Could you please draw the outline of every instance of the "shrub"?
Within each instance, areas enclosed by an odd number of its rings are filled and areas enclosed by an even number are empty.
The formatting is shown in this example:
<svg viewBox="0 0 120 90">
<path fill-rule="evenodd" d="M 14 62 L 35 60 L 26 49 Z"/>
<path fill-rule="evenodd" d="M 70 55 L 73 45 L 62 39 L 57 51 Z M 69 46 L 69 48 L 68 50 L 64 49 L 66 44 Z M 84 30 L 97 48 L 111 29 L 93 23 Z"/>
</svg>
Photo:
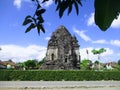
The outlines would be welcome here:
<svg viewBox="0 0 120 90">
<path fill-rule="evenodd" d="M 81 81 L 86 80 L 88 81 L 93 80 L 91 81 L 95 80 L 93 81 L 100 80 L 120 80 L 120 71 L 76 71 L 72 70 L 74 71 L 69 70 L 71 71 L 67 70 L 69 71 L 62 70 L 64 71 L 60 70 L 62 71 L 52 70 L 54 71 L 48 70 L 28 70 L 24 71 L 16 70 L 0 70 L 0 81 L 9 81 L 14 80 L 14 81 L 18 80 L 25 81 L 38 81 L 42 80 L 47 81 L 63 81 L 61 80 L 70 81 Z"/>
</svg>

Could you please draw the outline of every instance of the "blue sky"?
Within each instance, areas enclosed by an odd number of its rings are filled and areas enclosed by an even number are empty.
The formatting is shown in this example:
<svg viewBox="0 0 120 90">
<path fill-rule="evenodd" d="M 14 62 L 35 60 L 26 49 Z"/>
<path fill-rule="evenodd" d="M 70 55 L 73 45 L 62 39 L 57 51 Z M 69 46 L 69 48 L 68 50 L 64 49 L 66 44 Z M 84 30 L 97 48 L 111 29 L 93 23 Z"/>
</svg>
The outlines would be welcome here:
<svg viewBox="0 0 120 90">
<path fill-rule="evenodd" d="M 105 48 L 107 51 L 101 55 L 101 62 L 108 62 L 113 61 L 117 62 L 120 58 L 120 15 L 117 20 L 114 20 L 111 26 L 108 30 L 104 32 L 102 31 L 95 25 L 94 20 L 94 0 L 82 0 L 83 6 L 79 8 L 79 13 L 78 17 L 75 13 L 75 9 L 73 9 L 72 13 L 68 16 L 67 17 L 67 12 L 65 12 L 63 17 L 60 19 L 58 15 L 58 12 L 55 11 L 56 7 L 52 1 L 52 0 L 43 5 L 47 10 L 43 16 L 45 20 L 44 27 L 46 29 L 46 33 L 45 34 L 41 32 L 39 37 L 36 29 L 32 30 L 28 33 L 24 33 L 27 26 L 22 26 L 24 19 L 27 15 L 33 15 L 35 10 L 35 4 L 34 4 L 29 0 L 0 0 L 0 12 L 1 10 L 0 19 L 0 46 L 2 49 L 0 52 L 0 60 L 6 60 L 11 59 L 16 62 L 21 62 L 30 59 L 36 59 L 40 60 L 45 56 L 47 45 L 47 43 L 53 31 L 55 31 L 60 25 L 64 25 L 69 31 L 72 35 L 76 35 L 80 45 L 80 49 L 81 59 L 85 59 L 88 58 L 92 60 L 93 62 L 95 61 L 97 57 L 91 53 L 91 50 L 94 49 Z M 89 56 L 86 55 L 86 48 L 89 52 Z"/>
</svg>

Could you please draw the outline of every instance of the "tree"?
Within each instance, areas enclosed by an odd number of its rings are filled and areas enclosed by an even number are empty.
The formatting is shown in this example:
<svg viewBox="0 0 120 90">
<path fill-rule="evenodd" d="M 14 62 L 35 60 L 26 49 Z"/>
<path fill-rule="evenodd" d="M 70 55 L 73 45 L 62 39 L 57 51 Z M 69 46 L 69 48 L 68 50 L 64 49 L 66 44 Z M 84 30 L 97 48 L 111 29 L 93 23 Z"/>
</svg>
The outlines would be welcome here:
<svg viewBox="0 0 120 90">
<path fill-rule="evenodd" d="M 93 49 L 92 52 L 94 55 L 98 55 L 98 62 L 100 59 L 100 54 L 106 52 L 106 49 L 102 48 L 98 50 Z M 100 62 L 99 64 L 99 70 L 100 68 Z"/>
<path fill-rule="evenodd" d="M 95 8 L 95 21 L 96 25 L 98 25 L 100 29 L 104 31 L 108 29 L 111 25 L 114 19 L 117 19 L 119 15 L 120 11 L 120 0 L 95 0 L 94 4 Z"/>
<path fill-rule="evenodd" d="M 83 61 L 82 59 L 81 65 L 81 69 L 84 70 L 90 70 L 91 69 L 92 61 L 88 60 L 89 59 L 84 59 Z"/>
<path fill-rule="evenodd" d="M 120 65 L 120 58 L 118 61 L 118 65 Z"/>
<path fill-rule="evenodd" d="M 94 15 L 95 20 L 95 24 L 98 25 L 99 28 L 104 31 L 108 29 L 111 25 L 114 19 L 118 19 L 117 18 L 120 13 L 120 0 L 94 0 L 95 16 Z M 26 30 L 25 33 L 29 32 L 32 29 L 37 28 L 38 34 L 40 34 L 40 30 L 41 31 L 45 33 L 45 30 L 43 26 L 44 20 L 42 16 L 45 13 L 46 9 L 42 7 L 41 3 L 39 3 L 39 0 L 30 0 L 34 3 L 36 3 L 36 8 L 35 12 L 33 16 L 30 15 L 26 16 L 25 21 L 24 19 L 23 25 L 31 24 L 30 25 Z M 57 6 L 56 7 L 56 11 L 60 12 L 59 13 L 59 15 L 60 19 L 63 15 L 66 9 L 67 11 L 68 9 L 68 16 L 72 11 L 73 5 L 75 8 L 77 16 L 79 13 L 79 5 L 82 6 L 83 6 L 82 4 L 82 0 L 53 0 Z M 50 0 L 42 0 L 42 3 L 44 3 Z"/>
<path fill-rule="evenodd" d="M 23 62 L 24 63 L 20 62 L 16 64 L 19 66 L 19 69 L 23 69 L 25 67 L 25 63 Z"/>
<path fill-rule="evenodd" d="M 33 69 L 36 65 L 36 64 L 34 60 L 28 60 L 25 62 L 25 66 L 29 69 L 32 68 Z"/>
<path fill-rule="evenodd" d="M 45 64 L 45 60 L 43 58 L 42 60 L 37 63 L 41 66 L 44 62 Z"/>
<path fill-rule="evenodd" d="M 94 63 L 97 64 L 101 63 L 100 62 L 96 60 Z"/>
<path fill-rule="evenodd" d="M 100 58 L 100 54 L 106 52 L 106 49 L 102 48 L 98 50 L 93 49 L 92 52 L 94 55 L 98 55 L 98 61 Z"/>
</svg>

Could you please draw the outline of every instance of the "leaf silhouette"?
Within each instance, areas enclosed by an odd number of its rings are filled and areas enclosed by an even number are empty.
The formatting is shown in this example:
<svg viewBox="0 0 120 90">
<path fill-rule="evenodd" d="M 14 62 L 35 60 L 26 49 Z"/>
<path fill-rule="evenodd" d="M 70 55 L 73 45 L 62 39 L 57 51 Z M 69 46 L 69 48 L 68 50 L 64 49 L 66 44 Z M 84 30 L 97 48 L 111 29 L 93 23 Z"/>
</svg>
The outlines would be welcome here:
<svg viewBox="0 0 120 90">
<path fill-rule="evenodd" d="M 26 30 L 25 33 L 29 32 L 30 30 L 36 27 L 36 25 L 32 23 L 31 24 Z"/>
<path fill-rule="evenodd" d="M 117 18 L 120 12 L 120 0 L 95 0 L 95 20 L 96 26 L 97 24 L 99 28 L 104 31 L 108 29 L 111 25 L 114 19 Z"/>
<path fill-rule="evenodd" d="M 32 22 L 32 20 L 30 19 L 25 19 L 25 22 L 24 20 L 23 25 L 26 25 Z"/>
</svg>

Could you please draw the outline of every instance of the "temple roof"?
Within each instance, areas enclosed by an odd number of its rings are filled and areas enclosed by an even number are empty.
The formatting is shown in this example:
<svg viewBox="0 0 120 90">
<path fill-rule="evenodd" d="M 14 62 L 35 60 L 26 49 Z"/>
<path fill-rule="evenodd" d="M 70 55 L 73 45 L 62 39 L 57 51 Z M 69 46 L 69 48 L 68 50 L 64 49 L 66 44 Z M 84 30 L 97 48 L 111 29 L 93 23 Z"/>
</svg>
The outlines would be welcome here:
<svg viewBox="0 0 120 90">
<path fill-rule="evenodd" d="M 71 35 L 68 30 L 67 30 L 65 26 L 61 25 L 60 25 L 54 33 L 54 34 L 57 33 L 55 34 L 59 33 L 62 37 L 63 35 L 67 35 L 71 36 Z"/>
<path fill-rule="evenodd" d="M 55 32 L 54 31 L 51 37 L 51 38 L 48 43 L 48 46 L 57 46 L 61 45 L 65 46 L 68 45 L 66 46 L 71 45 L 72 42 L 74 46 L 79 46 L 78 43 L 78 41 L 76 37 L 74 36 L 76 35 L 72 36 L 68 30 L 62 25 L 58 27 Z"/>
</svg>

